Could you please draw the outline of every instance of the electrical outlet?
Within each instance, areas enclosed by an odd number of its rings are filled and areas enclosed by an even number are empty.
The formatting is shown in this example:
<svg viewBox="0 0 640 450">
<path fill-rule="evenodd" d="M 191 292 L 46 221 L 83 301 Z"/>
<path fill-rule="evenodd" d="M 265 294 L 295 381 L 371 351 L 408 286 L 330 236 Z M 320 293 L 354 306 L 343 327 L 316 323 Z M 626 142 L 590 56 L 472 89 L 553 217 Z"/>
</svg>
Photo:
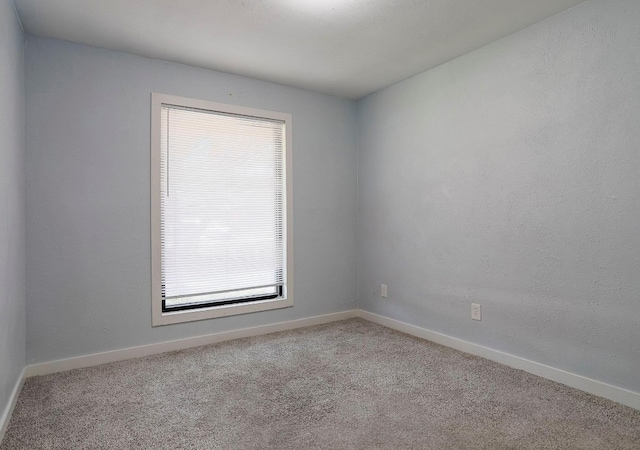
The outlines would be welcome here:
<svg viewBox="0 0 640 450">
<path fill-rule="evenodd" d="M 473 320 L 482 321 L 481 306 L 480 304 L 472 303 L 471 306 L 471 317 Z"/>
<path fill-rule="evenodd" d="M 387 286 L 386 284 L 382 284 L 381 287 L 381 296 L 382 298 L 386 298 L 388 297 L 388 293 Z"/>
</svg>

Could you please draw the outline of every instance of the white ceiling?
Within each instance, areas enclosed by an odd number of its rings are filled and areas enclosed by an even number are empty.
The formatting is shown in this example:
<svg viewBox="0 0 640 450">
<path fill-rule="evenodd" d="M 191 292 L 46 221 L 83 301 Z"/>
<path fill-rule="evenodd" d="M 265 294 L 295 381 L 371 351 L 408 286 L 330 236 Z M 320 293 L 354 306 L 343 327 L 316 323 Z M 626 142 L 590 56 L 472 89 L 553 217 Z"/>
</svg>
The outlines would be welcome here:
<svg viewBox="0 0 640 450">
<path fill-rule="evenodd" d="M 256 78 L 348 98 L 356 99 L 468 52 L 575 5 L 584 0 L 14 0 L 25 29 L 32 33 Z"/>
</svg>

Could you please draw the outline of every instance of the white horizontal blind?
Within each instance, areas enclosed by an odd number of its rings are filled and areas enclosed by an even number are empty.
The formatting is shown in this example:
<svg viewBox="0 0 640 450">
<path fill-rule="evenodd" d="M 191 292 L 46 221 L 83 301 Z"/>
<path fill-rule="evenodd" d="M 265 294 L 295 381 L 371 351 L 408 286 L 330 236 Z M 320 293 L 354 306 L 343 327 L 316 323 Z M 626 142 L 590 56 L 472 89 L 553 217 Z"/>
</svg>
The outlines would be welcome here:
<svg viewBox="0 0 640 450">
<path fill-rule="evenodd" d="M 285 126 L 283 121 L 163 105 L 161 111 L 161 257 L 163 296 L 168 307 L 274 294 L 284 283 L 284 208 L 283 199 L 284 179 L 283 169 Z"/>
</svg>

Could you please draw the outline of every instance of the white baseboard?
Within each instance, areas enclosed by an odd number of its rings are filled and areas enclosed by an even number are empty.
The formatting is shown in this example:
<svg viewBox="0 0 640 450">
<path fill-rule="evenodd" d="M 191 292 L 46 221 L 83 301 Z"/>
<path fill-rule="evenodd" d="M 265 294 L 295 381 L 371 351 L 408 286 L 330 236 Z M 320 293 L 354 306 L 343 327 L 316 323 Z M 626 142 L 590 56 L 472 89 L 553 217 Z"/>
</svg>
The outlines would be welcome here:
<svg viewBox="0 0 640 450">
<path fill-rule="evenodd" d="M 26 367 L 22 372 L 19 378 L 16 383 L 9 399 L 9 401 L 5 409 L 0 417 L 0 444 L 2 441 L 9 424 L 9 422 L 26 378 Z"/>
<path fill-rule="evenodd" d="M 572 387 L 597 396 L 603 397 L 636 409 L 640 409 L 640 393 L 631 391 L 569 372 L 489 348 L 412 325 L 393 319 L 365 311 L 359 309 L 359 317 L 386 327 L 390 328 L 458 350 L 478 356 Z"/>
<path fill-rule="evenodd" d="M 26 366 L 26 377 L 38 376 L 75 369 L 89 367 L 119 361 L 206 345 L 237 339 L 262 335 L 316 325 L 358 317 L 358 310 L 351 310 L 342 312 L 254 327 L 164 342 L 98 353 Z"/>
<path fill-rule="evenodd" d="M 506 353 L 412 325 L 362 310 L 351 310 L 342 312 L 324 315 L 267 325 L 171 341 L 93 354 L 26 366 L 21 379 L 14 390 L 12 401 L 5 411 L 0 422 L 0 437 L 4 431 L 25 378 L 141 357 L 226 341 L 316 325 L 357 317 L 421 338 L 452 348 L 497 362 L 620 403 L 640 410 L 640 393 L 635 392 Z"/>
</svg>

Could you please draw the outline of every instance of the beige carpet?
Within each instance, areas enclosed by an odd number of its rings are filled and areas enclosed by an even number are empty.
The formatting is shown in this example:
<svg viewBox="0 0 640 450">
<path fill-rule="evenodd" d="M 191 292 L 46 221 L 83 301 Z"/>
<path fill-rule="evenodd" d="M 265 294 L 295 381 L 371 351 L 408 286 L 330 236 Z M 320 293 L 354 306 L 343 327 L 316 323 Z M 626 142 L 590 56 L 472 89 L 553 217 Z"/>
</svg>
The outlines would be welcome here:
<svg viewBox="0 0 640 450">
<path fill-rule="evenodd" d="M 304 449 L 309 448 L 348 449 L 640 449 L 640 412 L 532 375 L 418 339 L 357 319 L 320 326 L 236 341 L 52 375 L 27 379 L 0 449 Z"/>
</svg>

